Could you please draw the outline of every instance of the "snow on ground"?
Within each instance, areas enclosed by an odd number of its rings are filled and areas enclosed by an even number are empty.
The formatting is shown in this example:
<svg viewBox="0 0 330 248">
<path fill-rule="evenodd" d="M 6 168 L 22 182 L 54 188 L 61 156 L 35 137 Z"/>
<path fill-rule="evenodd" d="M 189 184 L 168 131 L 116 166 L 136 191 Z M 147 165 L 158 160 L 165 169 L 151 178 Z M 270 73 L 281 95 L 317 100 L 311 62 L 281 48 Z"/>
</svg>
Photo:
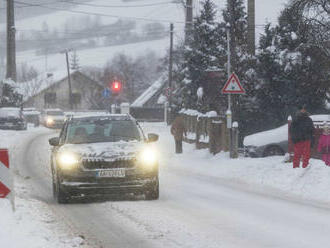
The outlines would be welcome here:
<svg viewBox="0 0 330 248">
<path fill-rule="evenodd" d="M 134 58 L 145 55 L 149 51 L 154 51 L 160 57 L 164 56 L 168 48 L 169 44 L 168 38 L 163 39 L 129 44 L 105 47 L 101 47 L 93 49 L 78 50 L 77 55 L 79 58 L 79 62 L 80 66 L 87 67 L 96 67 L 100 68 L 104 67 L 109 60 L 117 54 L 121 53 Z M 34 51 L 25 51 L 27 52 L 18 53 L 17 58 L 18 64 L 28 62 L 30 66 L 34 67 L 41 71 L 45 71 L 45 56 L 36 56 Z M 65 57 L 63 54 L 60 53 L 48 55 L 47 59 L 48 63 L 48 71 L 62 71 L 66 70 Z"/>
<path fill-rule="evenodd" d="M 0 130 L 0 148 L 8 148 L 10 157 L 10 165 L 12 169 L 12 174 L 14 174 L 15 188 L 15 203 L 16 209 L 14 213 L 12 207 L 8 199 L 0 199 L 0 210 L 1 214 L 0 223 L 0 247 L 13 248 L 55 248 L 88 247 L 83 237 L 71 233 L 66 226 L 63 226 L 62 221 L 57 220 L 57 217 L 50 211 L 47 203 L 36 199 L 32 199 L 27 197 L 31 192 L 27 192 L 26 184 L 29 179 L 21 176 L 15 168 L 18 161 L 19 154 L 23 144 L 34 137 L 51 131 L 41 127 L 35 128 L 30 126 L 27 131 L 14 131 Z"/>
<path fill-rule="evenodd" d="M 196 150 L 193 145 L 184 144 L 184 153 L 180 155 L 174 154 L 174 141 L 170 134 L 169 129 L 164 123 L 140 123 L 146 133 L 154 132 L 160 134 L 160 139 L 157 144 L 160 158 L 160 171 L 161 197 L 159 201 L 138 201 L 131 204 L 125 202 L 107 202 L 101 204 L 105 211 L 109 210 L 114 217 L 126 217 L 121 219 L 123 225 L 130 225 L 135 222 L 138 233 L 144 233 L 148 239 L 153 239 L 165 247 L 170 240 L 177 247 L 201 247 L 201 240 L 209 240 L 210 247 L 216 247 L 220 238 L 206 230 L 213 220 L 204 219 L 197 222 L 192 218 L 182 222 L 182 218 L 186 218 L 180 211 L 184 210 L 193 216 L 197 206 L 200 210 L 198 214 L 203 215 L 204 204 L 208 204 L 209 201 L 195 203 L 195 209 L 189 209 L 189 202 L 197 198 L 189 198 L 190 192 L 210 192 L 210 198 L 217 184 L 209 184 L 201 182 L 223 182 L 227 184 L 240 185 L 244 189 L 265 195 L 274 196 L 291 201 L 298 200 L 307 203 L 329 207 L 330 201 L 330 168 L 325 166 L 323 161 L 312 159 L 309 169 L 293 169 L 291 163 L 283 163 L 283 157 L 255 158 L 248 158 L 228 159 L 228 153 L 221 153 L 215 156 L 211 155 L 207 150 Z M 15 173 L 17 195 L 16 202 L 16 211 L 13 215 L 8 200 L 0 200 L 0 209 L 5 215 L 0 220 L 0 247 L 48 247 L 87 247 L 83 237 L 69 231 L 62 220 L 51 211 L 52 203 L 41 201 L 36 198 L 29 199 L 26 184 L 29 179 Z M 22 144 L 35 137 L 53 132 L 43 128 L 31 128 L 27 131 L 18 132 L 12 131 L 0 131 L 1 140 L 0 147 L 8 147 L 12 151 L 11 160 L 15 162 L 19 156 Z M 166 220 L 162 219 L 163 203 L 171 210 Z M 184 200 L 185 206 L 175 206 L 181 202 L 172 201 L 180 198 L 188 194 Z M 186 181 L 182 184 L 176 185 L 183 174 Z M 165 185 L 171 187 L 171 191 L 164 190 Z M 180 192 L 175 193 L 177 185 Z M 144 211 L 151 208 L 152 212 Z M 232 247 L 241 247 L 239 244 Z M 183 237 L 177 235 L 188 235 Z M 184 244 L 179 243 L 185 240 Z"/>
<path fill-rule="evenodd" d="M 323 161 L 315 159 L 310 159 L 310 166 L 306 169 L 299 168 L 294 170 L 291 163 L 284 163 L 284 156 L 278 156 L 262 158 L 249 158 L 241 157 L 237 159 L 229 159 L 229 154 L 224 152 L 214 156 L 209 153 L 207 149 L 200 150 L 196 150 L 194 145 L 185 143 L 183 148 L 184 152 L 180 155 L 174 154 L 174 143 L 173 139 L 170 135 L 169 127 L 162 123 L 155 124 L 143 124 L 147 132 L 154 132 L 160 134 L 159 148 L 161 156 L 161 166 L 165 169 L 177 168 L 182 168 L 183 171 L 188 170 L 204 176 L 221 180 L 230 180 L 233 182 L 249 185 L 254 189 L 276 190 L 281 194 L 293 196 L 308 200 L 314 200 L 330 204 L 330 167 L 325 166 Z"/>
</svg>

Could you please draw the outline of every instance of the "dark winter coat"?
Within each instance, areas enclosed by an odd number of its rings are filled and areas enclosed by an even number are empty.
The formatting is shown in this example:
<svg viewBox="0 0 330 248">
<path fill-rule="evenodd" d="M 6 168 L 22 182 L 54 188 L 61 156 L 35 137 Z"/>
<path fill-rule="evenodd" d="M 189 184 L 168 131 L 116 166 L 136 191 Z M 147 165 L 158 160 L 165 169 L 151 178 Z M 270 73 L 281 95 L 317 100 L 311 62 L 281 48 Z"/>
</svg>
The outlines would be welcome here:
<svg viewBox="0 0 330 248">
<path fill-rule="evenodd" d="M 184 124 L 184 120 L 182 116 L 177 116 L 179 117 L 176 117 L 172 124 L 171 129 L 171 133 L 174 137 L 174 139 L 178 141 L 182 141 L 183 139 L 183 134 L 187 135 L 186 134 L 186 130 Z"/>
<path fill-rule="evenodd" d="M 293 120 L 290 127 L 290 133 L 292 141 L 295 144 L 302 141 L 306 141 L 310 140 L 313 145 L 313 141 L 314 127 L 312 119 L 309 117 L 307 113 L 299 112 L 295 118 Z"/>
</svg>

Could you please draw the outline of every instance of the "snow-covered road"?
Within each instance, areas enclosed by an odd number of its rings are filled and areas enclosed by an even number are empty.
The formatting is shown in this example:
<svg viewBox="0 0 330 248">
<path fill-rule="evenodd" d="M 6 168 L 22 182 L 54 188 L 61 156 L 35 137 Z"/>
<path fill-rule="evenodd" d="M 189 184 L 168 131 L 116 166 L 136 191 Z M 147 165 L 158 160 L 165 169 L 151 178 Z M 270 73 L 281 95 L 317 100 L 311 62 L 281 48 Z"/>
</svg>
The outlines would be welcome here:
<svg viewBox="0 0 330 248">
<path fill-rule="evenodd" d="M 90 247 L 199 247 L 254 247 L 287 247 L 294 248 L 327 247 L 330 240 L 330 209 L 326 207 L 319 207 L 310 205 L 305 201 L 299 201 L 289 195 L 284 195 L 269 188 L 258 188 L 240 180 L 232 180 L 222 177 L 212 176 L 212 168 L 207 164 L 213 161 L 207 158 L 198 160 L 188 144 L 184 148 L 188 155 L 173 155 L 172 139 L 168 134 L 167 128 L 158 124 L 144 124 L 145 129 L 158 132 L 161 136 L 158 146 L 161 154 L 160 183 L 160 199 L 156 201 L 133 200 L 127 199 L 59 205 L 55 203 L 52 197 L 48 139 L 56 135 L 53 131 L 37 133 L 17 150 L 22 161 L 17 161 L 19 174 L 26 178 L 31 178 L 27 182 L 26 188 L 27 196 L 46 203 L 54 214 L 57 222 L 66 224 L 71 230 L 84 236 Z M 206 173 L 200 172 L 204 166 Z M 245 175 L 249 176 L 248 166 Z"/>
</svg>

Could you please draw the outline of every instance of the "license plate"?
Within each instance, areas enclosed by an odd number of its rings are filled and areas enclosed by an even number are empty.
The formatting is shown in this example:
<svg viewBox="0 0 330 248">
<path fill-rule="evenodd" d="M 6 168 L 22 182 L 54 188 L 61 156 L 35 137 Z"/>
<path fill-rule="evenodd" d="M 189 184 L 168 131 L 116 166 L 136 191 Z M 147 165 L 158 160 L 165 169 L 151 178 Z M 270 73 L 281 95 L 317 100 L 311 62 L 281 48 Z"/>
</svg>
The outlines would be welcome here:
<svg viewBox="0 0 330 248">
<path fill-rule="evenodd" d="M 100 177 L 104 177 L 117 178 L 121 178 L 125 177 L 125 169 L 114 169 L 110 170 L 104 170 L 98 171 L 97 176 Z"/>
</svg>

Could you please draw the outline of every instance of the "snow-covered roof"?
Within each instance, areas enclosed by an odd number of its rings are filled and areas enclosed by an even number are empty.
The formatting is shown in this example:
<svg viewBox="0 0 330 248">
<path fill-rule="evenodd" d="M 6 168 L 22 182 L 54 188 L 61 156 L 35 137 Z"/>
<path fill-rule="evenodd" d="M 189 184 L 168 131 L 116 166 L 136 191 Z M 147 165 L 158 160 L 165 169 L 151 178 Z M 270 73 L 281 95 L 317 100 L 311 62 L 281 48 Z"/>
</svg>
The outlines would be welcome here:
<svg viewBox="0 0 330 248">
<path fill-rule="evenodd" d="M 34 96 L 38 94 L 44 90 L 50 87 L 56 83 L 66 78 L 68 74 L 67 75 L 67 71 L 55 71 L 51 73 L 46 73 L 46 72 L 39 75 L 38 77 L 27 82 L 20 82 L 15 85 L 19 93 L 23 95 L 23 101 L 25 101 Z"/>
<path fill-rule="evenodd" d="M 73 119 L 81 119 L 93 117 L 108 118 L 121 120 L 124 119 L 130 119 L 131 117 L 129 115 L 125 114 L 112 114 L 105 112 L 87 112 L 85 113 L 81 112 L 77 114 L 75 112 L 73 115 Z"/>
<path fill-rule="evenodd" d="M 131 107 L 143 107 L 143 105 L 147 103 L 147 101 L 151 99 L 164 85 L 167 79 L 167 74 L 165 73 L 163 74 L 162 74 L 158 80 L 154 83 L 142 94 L 131 104 Z"/>
<path fill-rule="evenodd" d="M 15 83 L 15 87 L 17 92 L 23 95 L 23 101 L 27 101 L 28 99 L 37 95 L 43 91 L 67 78 L 68 75 L 66 69 L 61 71 L 45 72 L 41 74 L 36 78 L 31 80 L 32 81 Z M 88 77 L 85 75 L 79 71 L 73 71 L 72 70 L 71 75 L 78 73 L 83 76 Z M 95 82 L 99 84 L 101 83 Z"/>
</svg>

